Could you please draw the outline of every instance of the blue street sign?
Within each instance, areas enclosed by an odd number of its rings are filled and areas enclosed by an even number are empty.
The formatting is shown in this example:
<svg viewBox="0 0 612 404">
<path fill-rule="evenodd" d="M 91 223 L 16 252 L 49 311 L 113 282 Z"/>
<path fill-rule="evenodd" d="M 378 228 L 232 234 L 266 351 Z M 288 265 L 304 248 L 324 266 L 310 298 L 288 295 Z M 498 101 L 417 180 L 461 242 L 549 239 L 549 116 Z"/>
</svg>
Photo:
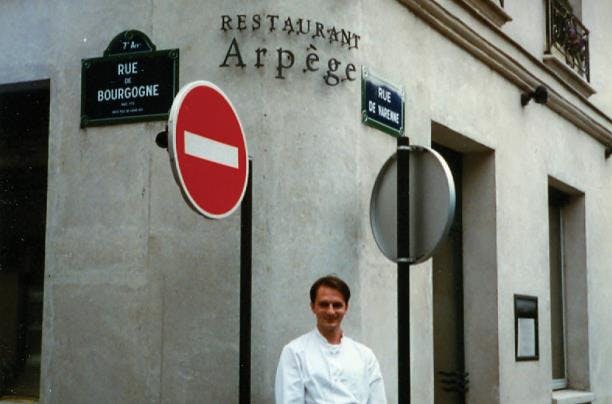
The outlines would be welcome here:
<svg viewBox="0 0 612 404">
<path fill-rule="evenodd" d="M 379 129 L 394 136 L 402 136 L 404 129 L 404 89 L 388 82 L 376 76 L 365 67 L 362 67 L 362 119 L 365 124 Z"/>
</svg>

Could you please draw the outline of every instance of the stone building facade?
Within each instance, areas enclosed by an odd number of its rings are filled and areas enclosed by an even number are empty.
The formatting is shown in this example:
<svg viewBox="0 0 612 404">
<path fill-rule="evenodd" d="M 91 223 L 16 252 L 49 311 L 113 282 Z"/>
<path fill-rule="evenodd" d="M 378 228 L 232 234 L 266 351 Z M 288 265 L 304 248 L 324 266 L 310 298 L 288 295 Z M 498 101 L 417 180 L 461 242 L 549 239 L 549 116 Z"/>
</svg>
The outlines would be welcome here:
<svg viewBox="0 0 612 404">
<path fill-rule="evenodd" d="M 371 347 L 379 359 L 390 403 L 397 402 L 397 268 L 379 252 L 370 229 L 370 195 L 379 169 L 396 148 L 396 139 L 361 122 L 361 73 L 363 66 L 405 89 L 405 132 L 411 144 L 435 147 L 449 162 L 457 189 L 457 216 L 450 234 L 433 258 L 411 268 L 411 392 L 414 403 L 612 403 L 612 318 L 609 311 L 612 286 L 612 50 L 610 46 L 612 2 L 571 0 L 296 0 L 40 1 L 7 1 L 0 6 L 0 167 L 3 190 L 0 285 L 3 331 L 0 335 L 0 387 L 4 395 L 35 395 L 44 403 L 238 403 L 240 310 L 240 212 L 221 220 L 206 220 L 187 206 L 174 180 L 166 149 L 156 146 L 155 137 L 166 128 L 164 119 L 91 126 L 82 124 L 82 60 L 100 57 L 114 37 L 128 29 L 145 33 L 159 50 L 179 49 L 178 85 L 206 79 L 223 89 L 239 114 L 253 162 L 251 384 L 253 403 L 272 403 L 275 366 L 284 343 L 314 327 L 307 291 L 316 277 L 335 272 L 350 284 L 353 294 L 344 332 Z M 538 300 L 534 321 L 520 319 L 515 305 L 524 296 Z M 528 99 L 542 85 L 548 96 Z M 529 346 L 531 331 L 537 325 L 536 346 Z M 456 383 L 445 382 L 442 371 L 451 373 Z M 469 390 L 460 387 L 469 372 Z"/>
</svg>

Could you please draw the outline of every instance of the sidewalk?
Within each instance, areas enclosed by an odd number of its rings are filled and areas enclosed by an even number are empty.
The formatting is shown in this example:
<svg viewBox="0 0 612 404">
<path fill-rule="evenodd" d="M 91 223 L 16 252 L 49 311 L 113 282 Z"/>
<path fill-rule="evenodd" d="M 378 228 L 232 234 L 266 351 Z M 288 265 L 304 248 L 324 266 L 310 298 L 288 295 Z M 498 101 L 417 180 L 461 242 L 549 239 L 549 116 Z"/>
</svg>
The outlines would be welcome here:
<svg viewBox="0 0 612 404">
<path fill-rule="evenodd" d="M 3 396 L 1 397 L 0 398 L 0 403 L 3 404 L 35 404 L 39 403 L 38 398 L 29 397 L 17 396 Z"/>
</svg>

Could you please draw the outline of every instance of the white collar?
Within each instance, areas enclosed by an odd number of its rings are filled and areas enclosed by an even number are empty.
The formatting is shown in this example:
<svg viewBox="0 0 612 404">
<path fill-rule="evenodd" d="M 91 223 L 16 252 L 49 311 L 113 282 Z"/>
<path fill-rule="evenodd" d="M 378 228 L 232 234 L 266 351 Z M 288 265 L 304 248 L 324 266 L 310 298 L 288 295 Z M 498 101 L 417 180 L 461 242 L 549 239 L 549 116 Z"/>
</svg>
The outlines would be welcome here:
<svg viewBox="0 0 612 404">
<path fill-rule="evenodd" d="M 315 334 L 317 337 L 319 341 L 330 354 L 338 354 L 343 344 L 344 335 L 341 336 L 340 343 L 338 344 L 331 344 L 320 332 L 316 326 L 315 329 Z"/>
</svg>

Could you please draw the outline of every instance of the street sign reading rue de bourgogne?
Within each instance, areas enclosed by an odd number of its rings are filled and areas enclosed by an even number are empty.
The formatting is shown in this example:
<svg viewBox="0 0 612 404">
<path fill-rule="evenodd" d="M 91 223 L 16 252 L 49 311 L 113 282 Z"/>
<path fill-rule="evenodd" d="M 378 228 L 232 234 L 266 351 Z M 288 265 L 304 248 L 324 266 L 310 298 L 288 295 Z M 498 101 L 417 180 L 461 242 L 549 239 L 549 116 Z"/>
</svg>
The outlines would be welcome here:
<svg viewBox="0 0 612 404">
<path fill-rule="evenodd" d="M 174 176 L 188 205 L 207 218 L 220 219 L 229 216 L 240 204 L 245 193 L 248 177 L 248 152 L 244 132 L 237 114 L 231 102 L 221 89 L 208 81 L 195 81 L 184 86 L 177 95 L 172 105 L 168 123 L 168 149 Z"/>
<path fill-rule="evenodd" d="M 167 119 L 170 107 L 178 89 L 179 50 L 175 49 L 156 51 L 156 47 L 144 33 L 134 30 L 122 32 L 111 41 L 102 57 L 86 59 L 82 60 L 81 117 L 81 127 Z"/>
</svg>

